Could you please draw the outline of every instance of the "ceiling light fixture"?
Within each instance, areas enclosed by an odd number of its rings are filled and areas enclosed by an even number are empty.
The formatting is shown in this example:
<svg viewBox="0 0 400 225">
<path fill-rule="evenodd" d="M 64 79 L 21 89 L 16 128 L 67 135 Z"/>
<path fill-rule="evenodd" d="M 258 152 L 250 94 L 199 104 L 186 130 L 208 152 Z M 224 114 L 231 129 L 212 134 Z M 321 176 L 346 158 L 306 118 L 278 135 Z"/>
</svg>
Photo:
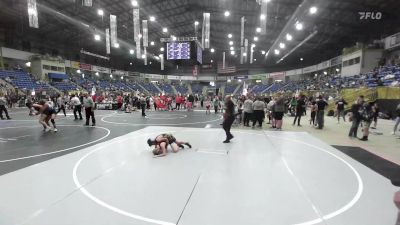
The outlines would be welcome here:
<svg viewBox="0 0 400 225">
<path fill-rule="evenodd" d="M 300 57 L 300 61 L 303 61 L 305 59 L 301 58 Z"/>
<path fill-rule="evenodd" d="M 211 53 L 214 53 L 215 51 L 214 47 L 213 49 L 212 47 L 210 50 Z"/>
<path fill-rule="evenodd" d="M 231 45 L 230 50 L 233 51 L 234 49 L 233 45 L 232 47 Z"/>
<path fill-rule="evenodd" d="M 168 31 L 168 29 L 164 27 L 162 30 L 163 33 L 167 33 Z"/>
<path fill-rule="evenodd" d="M 115 48 L 119 48 L 120 47 L 119 43 L 115 43 L 114 46 Z"/>
<path fill-rule="evenodd" d="M 228 38 L 232 38 L 234 36 L 232 34 L 228 34 Z"/>
<path fill-rule="evenodd" d="M 231 53 L 230 51 L 231 55 L 235 55 L 235 51 L 231 51 Z"/>
<path fill-rule="evenodd" d="M 261 52 L 262 55 L 265 55 L 266 53 L 263 49 Z"/>
<path fill-rule="evenodd" d="M 254 37 L 254 41 L 258 41 L 258 37 Z"/>
<path fill-rule="evenodd" d="M 153 42 L 152 40 L 150 43 L 151 46 L 154 46 L 155 44 L 154 40 Z"/>
<path fill-rule="evenodd" d="M 225 11 L 224 14 L 225 18 L 226 17 L 230 16 L 230 12 L 229 11 Z"/>
<path fill-rule="evenodd" d="M 97 13 L 98 13 L 99 16 L 103 16 L 104 15 L 104 11 L 102 9 L 98 9 Z"/>
<path fill-rule="evenodd" d="M 233 41 L 229 41 L 229 45 L 233 45 Z"/>
<path fill-rule="evenodd" d="M 100 41 L 101 39 L 100 35 L 99 34 L 95 34 L 94 37 L 94 38 L 96 41 Z"/>
<path fill-rule="evenodd" d="M 303 28 L 303 24 L 299 22 L 296 22 L 295 26 L 296 28 L 296 30 L 302 30 Z"/>
<path fill-rule="evenodd" d="M 286 47 L 284 43 L 280 43 L 279 46 L 282 50 L 283 49 Z"/>
<path fill-rule="evenodd" d="M 146 55 L 144 54 L 142 54 L 141 58 L 144 59 L 146 58 Z"/>
<path fill-rule="evenodd" d="M 153 16 L 150 16 L 149 19 L 152 23 L 153 22 L 157 19 Z"/>
<path fill-rule="evenodd" d="M 286 40 L 291 41 L 293 39 L 292 35 L 288 34 L 286 34 Z"/>
<path fill-rule="evenodd" d="M 266 15 L 265 14 L 261 14 L 260 17 L 261 20 L 265 20 L 266 19 Z"/>
<path fill-rule="evenodd" d="M 134 54 L 134 50 L 132 49 L 131 48 L 129 52 L 132 56 Z"/>
<path fill-rule="evenodd" d="M 274 52 L 277 56 L 278 55 L 280 54 L 280 51 L 277 49 L 275 49 Z"/>
<path fill-rule="evenodd" d="M 261 28 L 259 27 L 257 27 L 256 30 L 257 33 L 260 33 L 261 32 Z"/>
<path fill-rule="evenodd" d="M 164 52 L 164 48 L 162 46 L 160 49 L 161 52 Z"/>
<path fill-rule="evenodd" d="M 194 23 L 195 26 L 199 25 L 199 23 L 200 22 L 196 21 Z"/>
<path fill-rule="evenodd" d="M 132 0 L 131 3 L 133 7 L 138 7 L 138 5 L 139 5 L 137 0 Z"/>
<path fill-rule="evenodd" d="M 313 6 L 312 6 L 309 11 L 311 15 L 312 14 L 315 14 L 317 11 L 317 7 Z"/>
</svg>

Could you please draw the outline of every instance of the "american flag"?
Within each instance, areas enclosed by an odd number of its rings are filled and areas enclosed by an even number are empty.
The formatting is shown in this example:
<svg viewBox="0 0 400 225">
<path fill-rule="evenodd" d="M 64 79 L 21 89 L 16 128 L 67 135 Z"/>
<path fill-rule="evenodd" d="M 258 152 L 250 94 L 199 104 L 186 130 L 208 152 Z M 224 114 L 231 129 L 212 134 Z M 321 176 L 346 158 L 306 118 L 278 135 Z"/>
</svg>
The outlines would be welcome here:
<svg viewBox="0 0 400 225">
<path fill-rule="evenodd" d="M 236 73 L 237 69 L 236 71 L 236 66 L 233 66 L 225 65 L 225 68 L 223 68 L 223 64 L 222 63 L 218 63 L 217 73 L 220 74 L 227 74 Z"/>
</svg>

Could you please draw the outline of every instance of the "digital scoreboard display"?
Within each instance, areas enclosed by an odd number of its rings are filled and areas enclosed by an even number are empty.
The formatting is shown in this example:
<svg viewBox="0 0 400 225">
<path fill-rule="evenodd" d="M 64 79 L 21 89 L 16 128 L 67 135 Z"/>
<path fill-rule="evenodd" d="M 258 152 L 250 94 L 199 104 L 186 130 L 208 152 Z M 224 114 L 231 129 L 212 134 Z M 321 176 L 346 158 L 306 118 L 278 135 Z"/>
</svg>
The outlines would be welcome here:
<svg viewBox="0 0 400 225">
<path fill-rule="evenodd" d="M 171 43 L 167 43 L 167 60 L 187 60 L 191 59 L 191 43 L 189 42 L 169 42 Z"/>
</svg>

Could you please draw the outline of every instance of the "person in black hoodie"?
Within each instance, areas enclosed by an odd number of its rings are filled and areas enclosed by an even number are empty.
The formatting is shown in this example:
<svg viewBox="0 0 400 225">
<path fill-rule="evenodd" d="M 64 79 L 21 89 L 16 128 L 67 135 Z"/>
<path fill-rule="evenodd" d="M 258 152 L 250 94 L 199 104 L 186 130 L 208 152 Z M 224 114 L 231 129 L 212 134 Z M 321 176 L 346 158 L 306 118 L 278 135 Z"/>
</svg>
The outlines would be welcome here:
<svg viewBox="0 0 400 225">
<path fill-rule="evenodd" d="M 342 97 L 340 100 L 336 102 L 337 108 L 337 112 L 338 124 L 340 121 L 340 117 L 343 117 L 344 122 L 346 122 L 344 108 L 346 107 L 344 106 L 348 104 Z"/>
<path fill-rule="evenodd" d="M 361 116 L 363 123 L 363 127 L 362 129 L 363 133 L 363 137 L 359 139 L 362 141 L 368 141 L 369 131 L 370 126 L 374 116 L 374 114 L 371 103 L 365 102 L 362 107 L 362 111 Z"/>
<path fill-rule="evenodd" d="M 357 138 L 357 134 L 358 128 L 360 125 L 362 119 L 361 116 L 361 112 L 364 101 L 364 96 L 359 96 L 355 104 L 354 103 L 351 107 L 350 121 L 352 122 L 352 125 L 350 129 L 349 134 L 348 136 L 351 138 Z"/>
<path fill-rule="evenodd" d="M 231 134 L 230 130 L 233 123 L 235 119 L 234 104 L 231 99 L 231 96 L 229 95 L 225 97 L 225 106 L 226 108 L 224 114 L 223 129 L 225 130 L 226 134 L 226 140 L 222 142 L 225 143 L 229 143 L 232 138 L 235 137 Z"/>
<path fill-rule="evenodd" d="M 298 101 L 297 99 L 296 110 L 295 117 L 293 123 L 293 127 L 295 124 L 297 119 L 298 125 L 299 126 L 301 126 L 300 123 L 301 118 L 306 108 L 305 100 L 305 96 L 304 95 L 300 95 Z"/>
<path fill-rule="evenodd" d="M 324 125 L 324 119 L 325 109 L 328 104 L 325 100 L 321 94 L 318 98 L 317 104 L 318 108 L 317 114 L 316 116 L 318 125 L 317 129 L 323 129 Z"/>
</svg>

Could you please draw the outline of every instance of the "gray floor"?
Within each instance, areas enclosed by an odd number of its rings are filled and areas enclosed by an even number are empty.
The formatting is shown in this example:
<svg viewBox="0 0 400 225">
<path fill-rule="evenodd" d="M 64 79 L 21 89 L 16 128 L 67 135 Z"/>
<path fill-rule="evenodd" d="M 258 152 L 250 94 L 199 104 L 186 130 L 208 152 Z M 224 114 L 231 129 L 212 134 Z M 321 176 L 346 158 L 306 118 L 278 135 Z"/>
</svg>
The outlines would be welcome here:
<svg viewBox="0 0 400 225">
<path fill-rule="evenodd" d="M 2 122 L 0 129 L 0 165 L 4 175 L 0 176 L 0 225 L 20 224 L 39 225 L 103 224 L 134 225 L 156 224 L 165 225 L 179 224 L 196 225 L 257 225 L 261 224 L 282 225 L 324 224 L 329 225 L 378 225 L 395 224 L 397 210 L 392 202 L 393 194 L 397 189 L 387 179 L 307 133 L 299 132 L 280 132 L 233 130 L 235 137 L 231 144 L 223 144 L 224 132 L 218 126 L 220 116 L 205 116 L 203 112 L 188 113 L 149 113 L 149 119 L 143 119 L 137 114 L 112 114 L 104 111 L 98 117 L 99 128 L 86 128 L 68 118 L 60 120 L 60 133 L 44 133 L 31 121 L 22 121 L 17 112 L 14 117 L 20 121 Z M 153 158 L 145 140 L 162 132 L 173 132 L 178 139 L 190 141 L 194 147 L 162 158 Z"/>
<path fill-rule="evenodd" d="M 128 113 L 109 111 L 96 111 L 97 128 L 83 127 L 84 120 L 80 120 L 74 121 L 72 112 L 67 112 L 67 118 L 60 114 L 57 118 L 58 129 L 58 133 L 43 133 L 37 121 L 38 117 L 29 117 L 26 109 L 14 109 L 9 111 L 13 120 L 0 120 L 0 175 L 4 174 L 32 165 L 57 157 L 76 151 L 88 146 L 108 140 L 145 127 L 149 125 L 166 125 L 198 127 L 218 127 L 221 120 L 221 115 L 211 115 L 205 116 L 205 112 L 197 112 L 188 114 L 183 111 L 177 112 L 148 112 L 149 118 L 142 118 L 140 112 Z"/>
</svg>

